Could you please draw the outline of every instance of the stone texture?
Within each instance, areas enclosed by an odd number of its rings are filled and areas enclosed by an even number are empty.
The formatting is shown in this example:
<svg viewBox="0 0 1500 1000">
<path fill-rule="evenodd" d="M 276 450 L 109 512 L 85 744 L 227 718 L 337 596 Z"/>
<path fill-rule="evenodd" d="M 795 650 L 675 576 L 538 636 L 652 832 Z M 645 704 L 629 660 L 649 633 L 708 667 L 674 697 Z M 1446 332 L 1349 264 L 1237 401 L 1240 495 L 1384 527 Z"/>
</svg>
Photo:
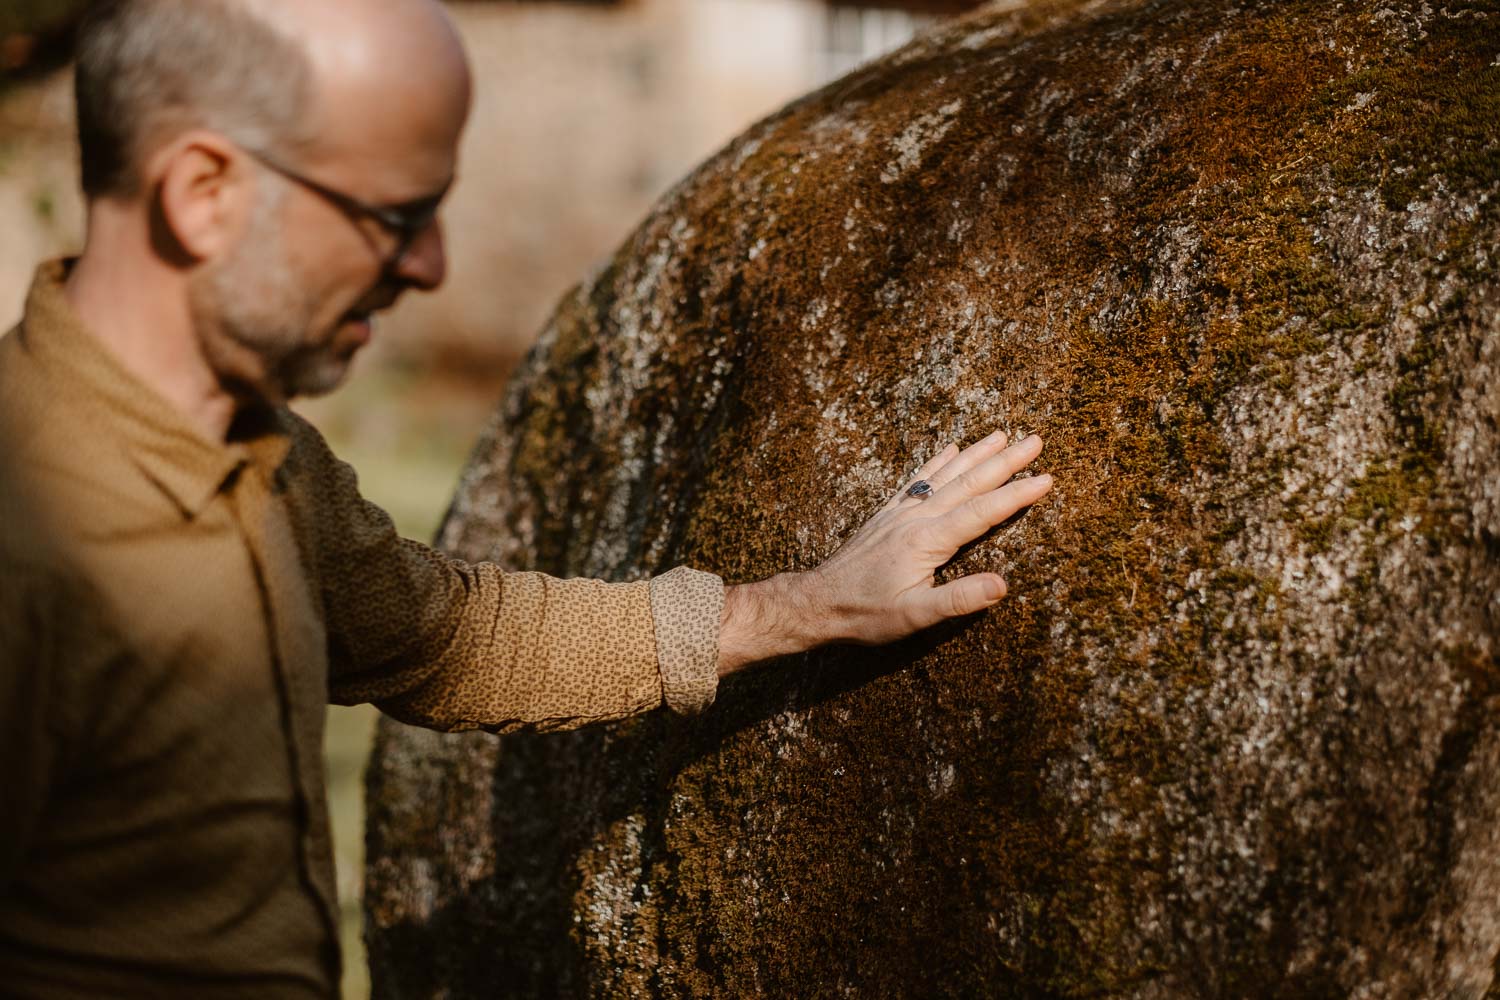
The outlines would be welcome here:
<svg viewBox="0 0 1500 1000">
<path fill-rule="evenodd" d="M 1044 434 L 1055 496 L 962 553 L 946 574 L 999 567 L 1012 596 L 991 612 L 883 650 L 828 648 L 731 681 L 697 721 L 657 714 L 599 730 L 532 738 L 447 737 L 384 725 L 370 779 L 369 931 L 377 996 L 1484 996 L 1500 949 L 1500 380 L 1500 3 L 1140 1 L 989 7 L 789 107 L 746 133 L 666 197 L 610 263 L 563 302 L 509 392 L 461 485 L 441 543 L 458 554 L 557 573 L 631 580 L 684 562 L 741 581 L 819 562 L 937 448 L 999 428 Z"/>
</svg>

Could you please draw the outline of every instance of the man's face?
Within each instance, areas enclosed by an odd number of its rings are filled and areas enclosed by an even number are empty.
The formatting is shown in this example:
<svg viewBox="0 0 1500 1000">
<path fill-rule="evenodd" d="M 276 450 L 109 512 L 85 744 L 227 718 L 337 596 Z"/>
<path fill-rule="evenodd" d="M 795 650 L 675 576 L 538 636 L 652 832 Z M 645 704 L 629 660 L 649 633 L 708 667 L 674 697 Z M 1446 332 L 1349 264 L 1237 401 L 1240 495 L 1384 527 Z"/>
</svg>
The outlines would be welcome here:
<svg viewBox="0 0 1500 1000">
<path fill-rule="evenodd" d="M 441 231 L 436 222 L 412 234 L 403 250 L 403 234 L 347 203 L 401 212 L 439 198 L 453 182 L 459 142 L 470 104 L 467 67 L 460 64 L 446 72 L 396 78 L 391 71 L 343 74 L 322 88 L 318 147 L 295 156 L 281 150 L 256 150 L 274 165 L 247 157 L 257 186 L 255 207 L 236 247 L 197 276 L 190 300 L 211 361 L 249 354 L 258 360 L 255 374 L 237 377 L 258 395 L 272 402 L 331 391 L 345 379 L 355 355 L 373 336 L 373 318 L 409 289 L 430 290 L 442 282 L 447 265 Z"/>
<path fill-rule="evenodd" d="M 248 354 L 258 359 L 257 394 L 275 401 L 329 392 L 343 381 L 359 345 L 333 331 L 317 330 L 318 302 L 300 278 L 287 252 L 285 232 L 279 217 L 286 192 L 267 184 L 243 237 L 227 258 L 210 266 L 190 288 L 190 303 L 197 328 L 203 332 L 205 348 L 216 370 L 233 369 L 225 348 L 232 346 L 239 356 Z"/>
</svg>

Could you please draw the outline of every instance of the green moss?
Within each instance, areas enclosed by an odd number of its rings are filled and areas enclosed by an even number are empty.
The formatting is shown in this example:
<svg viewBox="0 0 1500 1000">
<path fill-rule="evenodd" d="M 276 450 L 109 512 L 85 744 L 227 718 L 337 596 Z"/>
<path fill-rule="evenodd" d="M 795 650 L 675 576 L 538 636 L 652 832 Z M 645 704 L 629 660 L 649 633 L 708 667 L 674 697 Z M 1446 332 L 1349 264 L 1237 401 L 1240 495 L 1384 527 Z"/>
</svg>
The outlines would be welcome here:
<svg viewBox="0 0 1500 1000">
<path fill-rule="evenodd" d="M 1439 362 L 1440 354 L 1437 342 L 1438 331 L 1430 326 L 1420 332 L 1418 342 L 1398 358 L 1396 369 L 1397 379 L 1388 396 L 1388 403 L 1405 435 L 1413 454 L 1403 465 L 1425 464 L 1430 466 L 1442 436 L 1440 425 L 1429 414 L 1429 407 L 1423 404 L 1431 391 L 1435 365 Z"/>
<path fill-rule="evenodd" d="M 1292 525 L 1295 536 L 1308 551 L 1314 554 L 1322 554 L 1330 551 L 1334 541 L 1339 518 L 1334 516 L 1324 517 L 1308 517 L 1301 514 L 1295 506 L 1289 506 L 1283 514 L 1284 519 Z"/>
<path fill-rule="evenodd" d="M 1373 525 L 1377 530 L 1386 526 L 1392 521 L 1423 506 L 1432 494 L 1433 474 L 1430 459 L 1424 455 L 1409 452 L 1401 466 L 1394 467 L 1378 462 L 1352 485 L 1345 516 L 1353 522 Z"/>
<path fill-rule="evenodd" d="M 1444 530 L 1440 523 L 1428 517 L 1430 500 L 1436 487 L 1434 458 L 1430 453 L 1405 450 L 1392 460 L 1373 463 L 1347 490 L 1341 511 L 1321 518 L 1303 518 L 1295 521 L 1295 531 L 1300 541 L 1313 553 L 1324 553 L 1356 536 L 1360 538 L 1370 557 L 1376 555 L 1374 540 L 1397 527 L 1408 515 L 1416 519 L 1416 529 L 1425 533 Z"/>
<path fill-rule="evenodd" d="M 1494 142 L 1495 123 L 1500 120 L 1500 69 L 1482 47 L 1474 46 L 1469 34 L 1479 29 L 1463 19 L 1433 18 L 1415 59 L 1383 55 L 1328 90 L 1321 100 L 1330 124 L 1361 94 L 1374 95 L 1367 113 L 1371 118 L 1359 128 L 1340 131 L 1330 163 L 1338 182 L 1351 186 L 1376 185 L 1387 207 L 1399 210 L 1421 197 L 1435 175 L 1459 182 L 1468 190 L 1486 190 L 1500 183 L 1500 146 Z M 1478 4 L 1493 17 L 1500 11 L 1494 4 Z"/>
</svg>

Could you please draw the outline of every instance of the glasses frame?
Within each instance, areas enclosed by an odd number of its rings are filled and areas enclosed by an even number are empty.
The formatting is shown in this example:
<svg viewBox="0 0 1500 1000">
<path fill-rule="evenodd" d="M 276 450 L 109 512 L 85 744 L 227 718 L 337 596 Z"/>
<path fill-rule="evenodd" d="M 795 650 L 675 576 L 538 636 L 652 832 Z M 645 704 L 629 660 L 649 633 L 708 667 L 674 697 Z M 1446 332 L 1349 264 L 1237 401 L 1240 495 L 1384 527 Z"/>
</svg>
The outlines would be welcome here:
<svg viewBox="0 0 1500 1000">
<path fill-rule="evenodd" d="M 434 224 L 447 189 L 410 207 L 396 207 L 371 204 L 324 184 L 288 167 L 264 153 L 251 149 L 245 151 L 259 164 L 327 201 L 352 220 L 369 219 L 396 239 L 395 247 L 382 261 L 382 273 L 390 273 L 400 265 L 417 239 Z"/>
</svg>

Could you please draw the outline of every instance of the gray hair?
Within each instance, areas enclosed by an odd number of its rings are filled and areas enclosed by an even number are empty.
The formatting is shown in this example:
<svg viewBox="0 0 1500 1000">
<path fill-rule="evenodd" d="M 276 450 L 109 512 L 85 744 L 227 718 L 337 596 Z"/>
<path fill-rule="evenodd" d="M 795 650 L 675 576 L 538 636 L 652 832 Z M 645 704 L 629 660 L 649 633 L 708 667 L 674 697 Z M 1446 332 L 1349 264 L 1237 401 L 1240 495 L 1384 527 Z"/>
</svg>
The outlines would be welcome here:
<svg viewBox="0 0 1500 1000">
<path fill-rule="evenodd" d="M 88 16 L 79 32 L 76 92 L 83 192 L 89 197 L 139 195 L 144 179 L 140 173 L 144 157 L 161 144 L 189 129 L 210 128 L 253 150 L 304 142 L 311 71 L 303 49 L 239 0 L 106 0 Z"/>
</svg>

